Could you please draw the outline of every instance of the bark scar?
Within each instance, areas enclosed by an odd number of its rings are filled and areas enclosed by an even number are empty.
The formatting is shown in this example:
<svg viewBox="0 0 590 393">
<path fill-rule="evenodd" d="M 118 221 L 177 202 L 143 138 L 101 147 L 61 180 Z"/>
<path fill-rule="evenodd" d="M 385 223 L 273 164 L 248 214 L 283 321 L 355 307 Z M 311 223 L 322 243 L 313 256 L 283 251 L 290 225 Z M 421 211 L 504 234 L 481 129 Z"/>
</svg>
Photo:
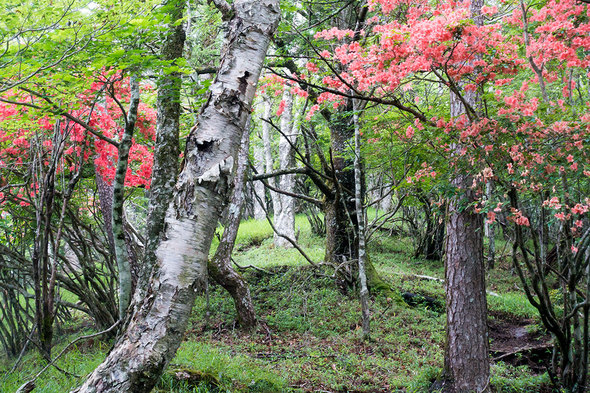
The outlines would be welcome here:
<svg viewBox="0 0 590 393">
<path fill-rule="evenodd" d="M 246 94 L 246 92 L 248 84 L 248 79 L 251 74 L 249 71 L 245 71 L 243 76 L 238 78 L 239 84 L 238 90 L 243 94 Z"/>
</svg>

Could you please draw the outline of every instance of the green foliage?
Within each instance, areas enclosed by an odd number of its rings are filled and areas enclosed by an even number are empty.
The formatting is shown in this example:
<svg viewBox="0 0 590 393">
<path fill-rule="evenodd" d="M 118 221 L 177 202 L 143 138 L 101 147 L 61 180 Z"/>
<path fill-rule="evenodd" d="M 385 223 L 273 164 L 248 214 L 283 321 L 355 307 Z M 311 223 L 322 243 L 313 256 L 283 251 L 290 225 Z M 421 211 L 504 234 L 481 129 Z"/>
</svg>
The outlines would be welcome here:
<svg viewBox="0 0 590 393">
<path fill-rule="evenodd" d="M 171 370 L 159 385 L 164 387 L 168 383 L 171 388 L 177 389 L 180 387 L 171 383 L 171 374 L 185 366 L 192 370 L 197 370 L 203 376 L 203 380 L 200 384 L 198 392 L 240 392 L 265 393 L 282 392 L 286 387 L 286 381 L 261 362 L 255 361 L 248 357 L 240 355 L 236 356 L 227 348 L 220 348 L 201 342 L 185 341 L 178 351 L 172 365 Z M 166 390 L 170 391 L 185 392 L 181 390 Z"/>
<path fill-rule="evenodd" d="M 550 385 L 549 375 L 545 374 L 538 375 L 534 375 L 528 367 L 524 366 L 516 367 L 506 364 L 502 361 L 492 365 L 490 384 L 495 387 L 497 393 L 532 393 L 539 392 L 542 385 Z"/>
</svg>

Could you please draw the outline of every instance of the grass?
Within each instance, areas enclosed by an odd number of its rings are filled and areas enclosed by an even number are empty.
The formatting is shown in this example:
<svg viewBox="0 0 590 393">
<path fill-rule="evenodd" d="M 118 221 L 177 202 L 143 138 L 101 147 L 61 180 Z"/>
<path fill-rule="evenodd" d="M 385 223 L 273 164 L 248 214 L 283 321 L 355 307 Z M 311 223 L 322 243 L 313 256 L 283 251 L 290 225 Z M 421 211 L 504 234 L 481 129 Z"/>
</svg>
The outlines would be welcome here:
<svg viewBox="0 0 590 393">
<path fill-rule="evenodd" d="M 222 288 L 211 284 L 208 296 L 198 296 L 185 339 L 156 390 L 160 392 L 216 392 L 306 392 L 316 391 L 347 392 L 426 392 L 434 379 L 440 376 L 443 360 L 445 314 L 422 307 L 401 307 L 382 297 L 372 297 L 370 306 L 372 313 L 372 334 L 370 342 L 362 339 L 360 325 L 360 308 L 355 290 L 343 294 L 330 277 L 332 271 L 312 269 L 296 250 L 275 248 L 272 242 L 272 231 L 268 223 L 249 220 L 243 222 L 239 230 L 234 257 L 238 264 L 262 267 L 266 272 L 248 268 L 243 274 L 250 286 L 257 313 L 261 323 L 257 331 L 246 333 L 236 329 L 233 301 Z M 444 288 L 440 281 L 418 278 L 417 274 L 440 278 L 445 277 L 443 263 L 412 258 L 411 238 L 376 237 L 370 244 L 370 257 L 381 274 L 395 290 L 411 292 L 432 297 L 444 303 Z M 499 297 L 489 296 L 489 310 L 496 315 L 509 315 L 513 318 L 534 318 L 536 313 L 516 286 L 518 279 L 510 273 L 510 265 L 500 260 L 496 269 L 489 274 L 489 289 L 498 293 Z M 537 385 L 548 382 L 546 375 L 532 375 L 529 370 L 498 363 L 492 367 L 492 386 L 499 392 L 533 392 Z M 72 349 L 58 364 L 62 368 L 81 376 L 89 372 L 101 361 L 109 347 L 108 343 L 96 341 Z M 0 378 L 0 392 L 11 392 L 39 369 L 42 362 L 33 354 L 28 354 L 16 372 Z M 299 243 L 315 262 L 323 260 L 323 239 L 311 235 L 309 225 L 304 216 L 298 216 L 296 223 L 299 233 Z M 65 392 L 77 384 L 79 379 L 66 376 L 51 368 L 43 377 L 37 392 Z M 0 375 L 9 369 L 11 363 L 6 361 L 0 365 Z"/>
</svg>

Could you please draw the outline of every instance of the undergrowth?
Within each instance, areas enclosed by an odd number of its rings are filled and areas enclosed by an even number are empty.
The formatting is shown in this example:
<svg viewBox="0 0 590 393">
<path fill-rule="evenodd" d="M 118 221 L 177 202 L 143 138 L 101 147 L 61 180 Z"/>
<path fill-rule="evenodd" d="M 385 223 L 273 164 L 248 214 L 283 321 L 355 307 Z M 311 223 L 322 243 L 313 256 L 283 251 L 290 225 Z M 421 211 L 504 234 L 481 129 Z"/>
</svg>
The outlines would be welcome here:
<svg viewBox="0 0 590 393">
<path fill-rule="evenodd" d="M 418 302 L 414 307 L 396 305 L 391 299 L 377 296 L 371 299 L 372 331 L 370 340 L 362 340 L 358 297 L 355 288 L 344 291 L 336 285 L 329 267 L 313 268 L 295 249 L 275 249 L 272 240 L 272 231 L 268 223 L 249 220 L 242 223 L 238 236 L 234 258 L 249 284 L 260 323 L 256 331 L 243 333 L 235 323 L 235 312 L 231 298 L 221 287 L 210 285 L 207 293 L 198 296 L 184 341 L 155 391 L 184 393 L 269 392 L 427 392 L 433 381 L 440 377 L 443 359 L 445 317 L 444 312 L 443 262 L 414 259 L 410 238 L 380 236 L 372 239 L 369 250 L 373 262 L 382 276 L 394 290 L 436 300 L 443 306 L 439 309 Z M 494 271 L 489 274 L 489 289 L 500 296 L 488 296 L 490 311 L 496 315 L 506 315 L 512 318 L 535 318 L 536 314 L 517 287 L 518 278 L 511 274 L 509 263 L 500 258 Z M 514 368 L 500 362 L 492 367 L 492 386 L 499 392 L 534 392 L 535 387 L 547 383 L 547 375 L 535 375 L 525 368 Z M 95 340 L 75 347 L 56 363 L 61 368 L 82 377 L 91 371 L 103 358 L 111 344 Z M 5 358 L 0 365 L 0 392 L 11 392 L 42 367 L 42 362 L 33 352 L 26 355 L 14 374 L 5 374 L 13 364 Z M 81 379 L 63 374 L 51 367 L 42 377 L 35 392 L 65 392 L 77 385 Z M 298 241 L 315 264 L 323 260 L 323 239 L 313 236 L 305 217 L 298 216 Z"/>
</svg>

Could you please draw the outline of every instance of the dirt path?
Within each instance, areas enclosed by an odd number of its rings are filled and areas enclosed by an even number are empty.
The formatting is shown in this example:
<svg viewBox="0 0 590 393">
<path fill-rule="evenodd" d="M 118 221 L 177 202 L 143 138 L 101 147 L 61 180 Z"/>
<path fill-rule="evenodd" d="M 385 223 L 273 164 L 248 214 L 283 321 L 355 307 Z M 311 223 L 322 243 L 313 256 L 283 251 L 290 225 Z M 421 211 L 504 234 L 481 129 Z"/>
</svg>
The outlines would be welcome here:
<svg viewBox="0 0 590 393">
<path fill-rule="evenodd" d="M 531 319 L 518 319 L 513 316 L 501 315 L 494 315 L 488 322 L 490 337 L 490 351 L 494 362 L 501 361 L 517 366 L 526 365 L 535 373 L 543 373 L 549 365 L 551 357 L 552 345 L 550 336 L 537 326 L 535 321 Z"/>
</svg>

